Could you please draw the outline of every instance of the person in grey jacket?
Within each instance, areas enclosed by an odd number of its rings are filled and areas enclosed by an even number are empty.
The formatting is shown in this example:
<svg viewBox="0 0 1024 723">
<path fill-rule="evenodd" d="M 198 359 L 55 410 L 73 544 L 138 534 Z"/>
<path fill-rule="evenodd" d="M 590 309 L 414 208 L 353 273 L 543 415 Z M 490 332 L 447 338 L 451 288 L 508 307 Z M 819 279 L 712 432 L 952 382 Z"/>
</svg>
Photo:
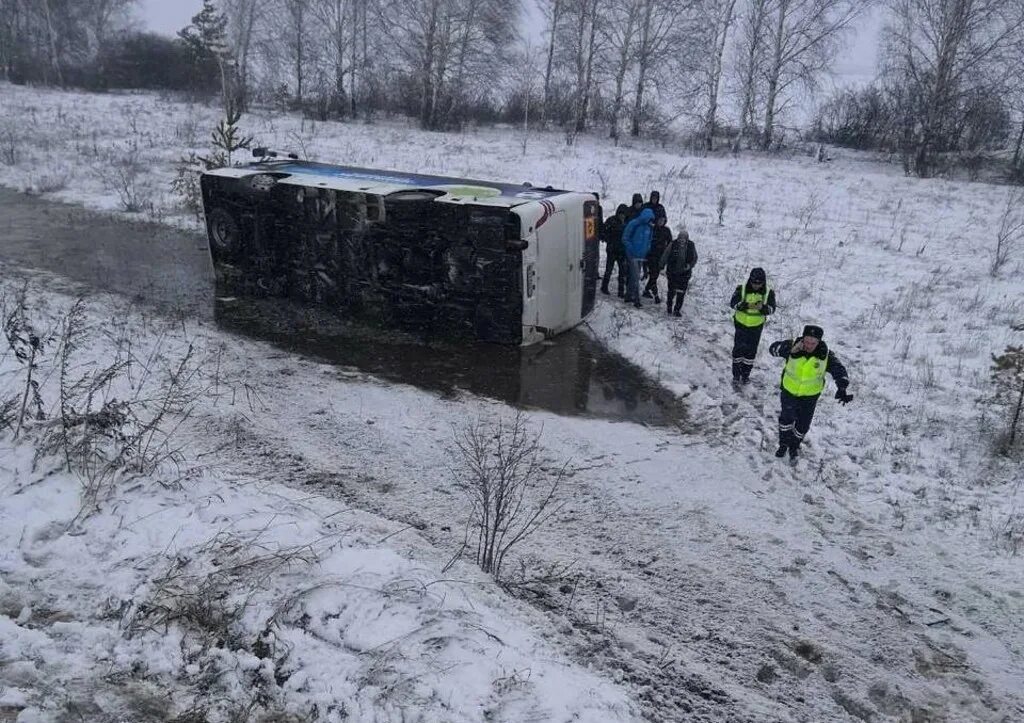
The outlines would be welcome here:
<svg viewBox="0 0 1024 723">
<path fill-rule="evenodd" d="M 681 316 L 681 308 L 692 274 L 693 269 L 698 259 L 696 248 L 687 231 L 683 230 L 671 243 L 662 254 L 661 265 L 665 272 L 668 281 L 667 304 L 667 313 L 672 314 L 677 317 Z"/>
</svg>

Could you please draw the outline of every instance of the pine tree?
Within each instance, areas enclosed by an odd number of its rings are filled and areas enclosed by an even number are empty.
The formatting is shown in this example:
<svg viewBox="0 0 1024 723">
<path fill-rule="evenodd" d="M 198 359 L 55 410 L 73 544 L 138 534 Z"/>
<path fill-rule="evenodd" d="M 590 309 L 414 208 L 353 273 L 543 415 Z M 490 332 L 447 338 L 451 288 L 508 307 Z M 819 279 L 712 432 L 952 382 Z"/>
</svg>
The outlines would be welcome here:
<svg viewBox="0 0 1024 723">
<path fill-rule="evenodd" d="M 235 68 L 227 38 L 227 17 L 217 10 L 213 0 L 204 0 L 202 8 L 199 13 L 193 16 L 190 24 L 180 31 L 178 35 L 188 49 L 193 60 L 194 82 L 207 76 L 214 68 L 219 75 L 222 100 L 226 115 L 231 115 L 235 103 L 234 82 Z"/>
<path fill-rule="evenodd" d="M 198 157 L 208 170 L 231 165 L 233 152 L 243 149 L 250 148 L 253 138 L 242 134 L 237 125 L 241 117 L 241 112 L 235 108 L 230 108 L 226 117 L 222 119 L 214 129 L 211 136 L 213 151 L 210 156 Z"/>
</svg>

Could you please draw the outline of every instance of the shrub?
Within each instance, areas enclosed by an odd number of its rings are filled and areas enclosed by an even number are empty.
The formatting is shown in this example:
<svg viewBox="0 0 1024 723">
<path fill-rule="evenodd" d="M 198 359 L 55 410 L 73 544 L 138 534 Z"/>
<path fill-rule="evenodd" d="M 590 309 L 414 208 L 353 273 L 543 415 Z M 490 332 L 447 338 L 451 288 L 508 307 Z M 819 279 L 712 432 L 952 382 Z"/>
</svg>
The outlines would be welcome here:
<svg viewBox="0 0 1024 723">
<path fill-rule="evenodd" d="M 539 432 L 530 431 L 523 413 L 517 412 L 511 420 L 476 421 L 456 431 L 454 441 L 456 466 L 453 471 L 457 487 L 467 495 L 471 505 L 468 526 L 475 538 L 476 563 L 498 580 L 508 553 L 518 544 L 542 527 L 565 504 L 558 499 L 567 464 L 550 474 L 543 463 Z"/>
</svg>

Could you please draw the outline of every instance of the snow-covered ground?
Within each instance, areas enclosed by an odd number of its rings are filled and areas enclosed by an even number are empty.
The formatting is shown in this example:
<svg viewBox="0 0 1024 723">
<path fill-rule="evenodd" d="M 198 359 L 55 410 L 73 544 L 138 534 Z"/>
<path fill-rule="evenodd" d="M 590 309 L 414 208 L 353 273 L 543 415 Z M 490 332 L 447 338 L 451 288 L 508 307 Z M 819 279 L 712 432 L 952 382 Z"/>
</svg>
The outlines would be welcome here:
<svg viewBox="0 0 1024 723">
<path fill-rule="evenodd" d="M 185 457 L 179 469 L 119 488 L 93 515 L 72 523 L 80 507 L 78 480 L 33 459 L 32 441 L 2 436 L 0 707 L 26 706 L 21 720 L 48 720 L 74 707 L 88 720 L 159 700 L 173 715 L 204 704 L 222 716 L 251 704 L 306 719 L 341 700 L 352 720 L 498 720 L 834 720 L 1015 720 L 1024 717 L 1024 573 L 1015 552 L 1024 542 L 1020 463 L 990 451 L 1002 421 L 988 404 L 990 355 L 1022 340 L 1021 261 L 1017 257 L 994 279 L 988 273 L 1006 188 L 906 178 L 895 168 L 843 153 L 827 165 L 804 158 L 693 158 L 642 145 L 616 148 L 587 137 L 568 148 L 558 134 L 523 136 L 520 131 L 483 130 L 455 135 L 423 133 L 399 124 L 315 124 L 292 117 L 254 112 L 242 124 L 261 143 L 325 161 L 598 190 L 612 203 L 658 188 L 674 229 L 686 224 L 702 256 L 680 321 L 654 306 L 638 311 L 603 297 L 587 325 L 594 336 L 646 369 L 688 404 L 685 432 L 531 411 L 550 456 L 573 463 L 567 507 L 522 550 L 541 562 L 574 562 L 570 585 L 551 585 L 533 606 L 500 592 L 466 562 L 441 573 L 461 541 L 466 508 L 448 473 L 453 423 L 510 411 L 494 401 L 467 395 L 452 399 L 329 366 L 230 336 L 197 319 L 173 325 L 113 297 L 90 296 L 89 313 L 96 329 L 91 358 L 106 358 L 125 334 L 142 348 L 160 343 L 168 365 L 191 343 L 201 355 L 215 355 L 231 390 L 204 398 L 177 436 Z M 5 137 L 15 138 L 13 164 L 0 164 L 0 184 L 114 213 L 122 211 L 114 167 L 133 155 L 135 189 L 151 202 L 140 215 L 187 228 L 196 225 L 169 192 L 175 161 L 190 150 L 202 151 L 217 112 L 144 95 L 86 95 L 0 86 L 0 160 Z M 773 459 L 778 363 L 763 355 L 750 386 L 737 395 L 728 385 L 731 330 L 726 301 L 752 265 L 764 266 L 781 305 L 764 341 L 793 336 L 806 322 L 817 322 L 850 370 L 855 402 L 842 408 L 823 395 L 802 462 L 795 470 Z M 246 603 L 232 639 L 207 641 L 185 621 L 153 626 L 152 602 L 171 569 L 186 581 L 218 580 L 224 561 L 257 566 L 257 577 L 230 590 Z M 33 271 L 28 298 L 43 329 L 81 290 Z M 10 353 L 3 355 L 2 398 L 25 379 Z M 5 265 L 2 278 L 9 297 L 24 271 Z M 273 650 L 254 645 L 265 629 L 272 630 Z"/>
</svg>

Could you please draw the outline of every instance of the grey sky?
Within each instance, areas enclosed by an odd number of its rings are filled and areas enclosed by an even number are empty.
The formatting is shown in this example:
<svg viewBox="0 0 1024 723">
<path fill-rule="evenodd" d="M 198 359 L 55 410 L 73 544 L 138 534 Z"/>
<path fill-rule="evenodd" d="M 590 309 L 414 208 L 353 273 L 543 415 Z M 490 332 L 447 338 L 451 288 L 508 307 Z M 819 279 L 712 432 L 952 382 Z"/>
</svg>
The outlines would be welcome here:
<svg viewBox="0 0 1024 723">
<path fill-rule="evenodd" d="M 202 5 L 202 0 L 140 0 L 138 5 L 137 16 L 147 30 L 166 35 L 173 35 L 189 23 L 193 15 L 197 14 Z"/>
</svg>

